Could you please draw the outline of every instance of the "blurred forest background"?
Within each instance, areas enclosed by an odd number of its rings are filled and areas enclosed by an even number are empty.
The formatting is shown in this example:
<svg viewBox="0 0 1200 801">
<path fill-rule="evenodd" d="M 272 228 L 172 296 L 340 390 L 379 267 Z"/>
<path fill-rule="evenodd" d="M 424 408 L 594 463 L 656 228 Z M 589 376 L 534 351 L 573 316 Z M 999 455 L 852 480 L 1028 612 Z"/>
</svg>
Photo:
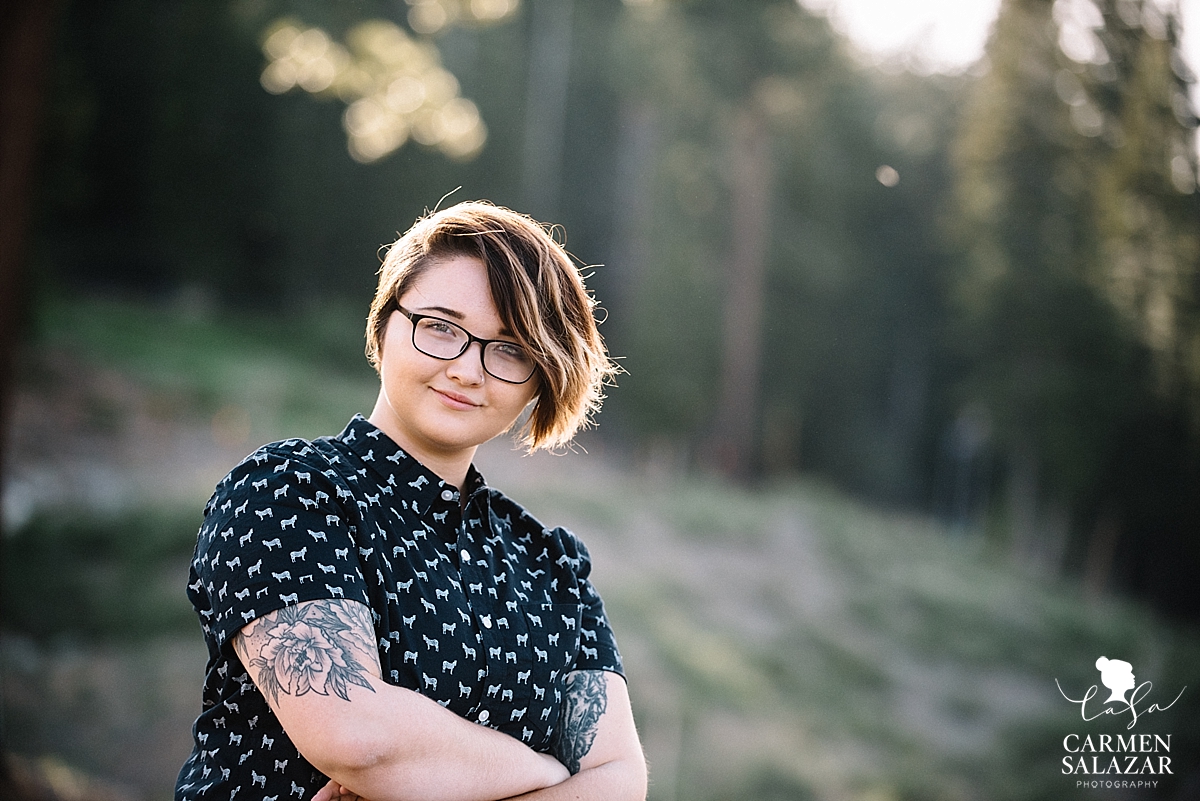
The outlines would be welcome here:
<svg viewBox="0 0 1200 801">
<path fill-rule="evenodd" d="M 182 589 L 202 501 L 239 457 L 269 438 L 331 434 L 373 401 L 374 377 L 362 356 L 362 329 L 382 246 L 435 205 L 482 197 L 561 225 L 602 307 L 602 333 L 625 369 L 582 453 L 519 458 L 501 444 L 480 453 L 486 476 L 545 518 L 574 525 L 590 543 L 627 657 L 657 800 L 1200 798 L 1200 705 L 1192 689 L 1153 725 L 1175 734 L 1174 771 L 1149 793 L 1086 791 L 1061 774 L 1062 736 L 1080 725 L 1052 684 L 1092 685 L 1096 656 L 1123 657 L 1165 694 L 1200 679 L 1200 222 L 1193 73 L 1182 56 L 1179 6 L 1153 0 L 1003 0 L 981 61 L 953 74 L 864 61 L 818 9 L 790 0 L 19 0 L 5 8 L 0 105 L 0 331 L 3 335 L 3 741 L 16 767 L 63 797 L 167 799 L 198 707 L 203 649 Z"/>
</svg>

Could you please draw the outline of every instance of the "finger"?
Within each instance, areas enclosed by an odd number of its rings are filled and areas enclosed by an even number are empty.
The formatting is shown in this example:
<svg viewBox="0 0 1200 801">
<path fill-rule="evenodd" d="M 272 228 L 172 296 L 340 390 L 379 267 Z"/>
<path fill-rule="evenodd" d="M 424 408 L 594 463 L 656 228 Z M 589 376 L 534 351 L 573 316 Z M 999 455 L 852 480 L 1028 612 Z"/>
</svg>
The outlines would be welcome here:
<svg viewBox="0 0 1200 801">
<path fill-rule="evenodd" d="M 312 797 L 311 801 L 333 801 L 341 796 L 341 788 L 335 781 L 331 780 Z"/>
</svg>

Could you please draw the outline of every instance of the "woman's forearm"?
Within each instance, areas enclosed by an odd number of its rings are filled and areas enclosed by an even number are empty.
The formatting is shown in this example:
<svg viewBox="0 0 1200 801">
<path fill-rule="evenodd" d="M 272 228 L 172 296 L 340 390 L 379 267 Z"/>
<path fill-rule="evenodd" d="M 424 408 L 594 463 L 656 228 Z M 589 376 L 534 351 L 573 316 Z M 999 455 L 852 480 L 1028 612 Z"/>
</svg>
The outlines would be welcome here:
<svg viewBox="0 0 1200 801">
<path fill-rule="evenodd" d="M 644 801 L 647 793 L 647 775 L 644 760 L 636 759 L 617 760 L 582 770 L 561 783 L 514 797 L 511 801 Z"/>
<path fill-rule="evenodd" d="M 291 738 L 313 765 L 338 783 L 373 801 L 494 801 L 558 784 L 568 777 L 568 771 L 552 757 L 534 751 L 515 738 L 461 718 L 420 694 L 377 681 L 372 696 L 354 692 L 352 707 L 359 707 L 351 717 L 336 721 L 318 719 Z"/>
<path fill-rule="evenodd" d="M 250 623 L 232 641 L 239 656 L 296 748 L 317 770 L 373 801 L 494 801 L 556 784 L 568 778 L 568 770 L 552 758 L 538 753 L 514 738 L 462 718 L 419 693 L 383 682 L 367 606 L 351 601 L 317 599 L 273 612 Z"/>
<path fill-rule="evenodd" d="M 647 790 L 647 777 L 644 760 L 636 759 L 628 761 L 616 761 L 583 770 L 558 784 L 505 799 L 502 801 L 644 801 Z M 333 781 L 323 789 L 312 801 L 366 801 L 370 797 L 356 792 L 349 787 Z"/>
</svg>

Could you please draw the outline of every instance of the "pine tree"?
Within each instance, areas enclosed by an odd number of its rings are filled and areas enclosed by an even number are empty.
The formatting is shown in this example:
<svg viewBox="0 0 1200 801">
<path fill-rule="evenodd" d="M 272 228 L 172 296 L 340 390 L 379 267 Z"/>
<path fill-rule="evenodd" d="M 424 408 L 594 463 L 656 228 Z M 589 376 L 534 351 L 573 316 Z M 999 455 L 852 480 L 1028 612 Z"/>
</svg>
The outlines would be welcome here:
<svg viewBox="0 0 1200 801">
<path fill-rule="evenodd" d="M 1196 192 L 1195 116 L 1188 102 L 1188 86 L 1194 79 L 1180 54 L 1180 25 L 1177 11 L 1143 0 L 1095 0 L 1105 25 L 1097 31 L 1097 57 L 1082 69 L 1087 98 L 1096 106 L 1093 153 L 1098 169 L 1092 186 L 1101 251 L 1092 277 L 1131 324 L 1155 357 L 1159 394 L 1189 403 L 1200 412 L 1200 321 L 1197 317 L 1197 277 L 1200 266 L 1200 206 Z"/>
<path fill-rule="evenodd" d="M 1075 68 L 1082 89 L 1068 92 L 1073 109 L 1093 105 L 1089 156 L 1094 168 L 1090 189 L 1099 249 L 1089 279 L 1102 291 L 1146 353 L 1150 368 L 1144 377 L 1142 402 L 1126 418 L 1120 447 L 1109 457 L 1106 480 L 1096 490 L 1097 523 L 1087 543 L 1086 579 L 1098 591 L 1115 577 L 1150 595 L 1177 614 L 1200 611 L 1182 566 L 1194 563 L 1199 550 L 1193 534 L 1200 523 L 1200 225 L 1200 195 L 1196 191 L 1195 115 L 1188 101 L 1188 87 L 1194 80 L 1180 53 L 1180 23 L 1177 11 L 1146 0 L 1093 0 L 1104 24 L 1095 31 L 1095 57 Z"/>
<path fill-rule="evenodd" d="M 1072 503 L 1092 487 L 1127 399 L 1121 378 L 1127 369 L 1130 351 L 1104 299 L 1083 278 L 1096 249 L 1087 190 L 1089 153 L 1078 131 L 1080 113 L 1061 101 L 1059 87 L 1067 60 L 1059 48 L 1052 0 L 1004 0 L 986 52 L 987 67 L 969 104 L 957 147 L 959 223 L 966 263 L 957 285 L 960 334 L 968 370 L 960 391 L 966 400 L 981 403 L 989 412 L 998 447 L 1007 454 L 1008 527 L 1016 551 L 1057 565 L 1067 538 Z"/>
</svg>

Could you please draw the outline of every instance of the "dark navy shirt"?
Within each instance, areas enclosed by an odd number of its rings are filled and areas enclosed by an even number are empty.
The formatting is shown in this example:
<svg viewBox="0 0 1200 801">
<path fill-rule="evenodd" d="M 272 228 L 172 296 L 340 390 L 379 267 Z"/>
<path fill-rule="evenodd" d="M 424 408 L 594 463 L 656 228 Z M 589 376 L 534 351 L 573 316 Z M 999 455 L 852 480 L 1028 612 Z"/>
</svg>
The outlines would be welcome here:
<svg viewBox="0 0 1200 801">
<path fill-rule="evenodd" d="M 260 616 L 306 601 L 335 598 L 358 601 L 371 609 L 384 681 L 420 692 L 468 720 L 500 730 L 542 751 L 548 750 L 558 722 L 565 673 L 575 670 L 624 671 L 600 598 L 589 581 L 590 561 L 586 547 L 567 529 L 545 527 L 501 492 L 488 487 L 472 466 L 463 489 L 465 499 L 359 415 L 336 438 L 294 439 L 267 445 L 248 457 L 224 478 L 207 504 L 192 565 L 188 594 L 199 616 L 209 652 L 203 695 L 203 710 L 194 726 L 194 750 L 177 779 L 176 799 L 304 799 L 327 782 L 296 750 L 231 646 L 232 635 Z"/>
</svg>

